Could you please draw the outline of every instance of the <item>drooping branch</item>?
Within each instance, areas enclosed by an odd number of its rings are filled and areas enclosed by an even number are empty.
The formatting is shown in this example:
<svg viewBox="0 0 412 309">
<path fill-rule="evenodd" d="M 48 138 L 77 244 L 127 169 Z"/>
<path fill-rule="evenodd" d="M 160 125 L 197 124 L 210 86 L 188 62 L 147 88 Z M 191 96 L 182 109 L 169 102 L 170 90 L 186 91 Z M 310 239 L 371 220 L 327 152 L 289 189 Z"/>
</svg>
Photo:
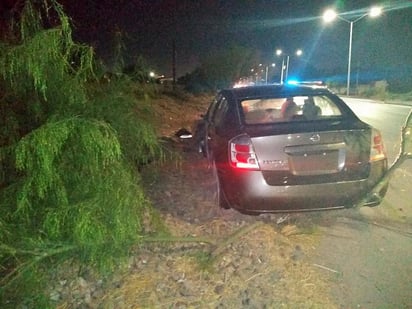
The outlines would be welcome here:
<svg viewBox="0 0 412 309">
<path fill-rule="evenodd" d="M 12 247 L 2 243 L 0 246 L 0 254 L 7 254 L 13 256 L 28 256 L 32 257 L 20 264 L 14 269 L 2 278 L 0 280 L 0 291 L 8 286 L 17 280 L 25 273 L 45 259 L 60 255 L 67 252 L 77 250 L 79 247 L 72 245 L 63 245 L 59 247 L 53 244 L 53 248 L 50 248 L 42 250 L 34 249 L 36 250 L 28 250 L 17 248 Z"/>
<path fill-rule="evenodd" d="M 259 221 L 257 222 L 243 227 L 237 230 L 223 239 L 217 241 L 208 237 L 185 237 L 163 236 L 143 237 L 141 242 L 152 243 L 160 243 L 158 242 L 167 243 L 174 243 L 178 242 L 183 243 L 206 243 L 210 245 L 211 249 L 210 256 L 214 258 L 218 256 L 227 249 L 230 244 L 237 240 L 244 235 L 250 232 L 259 228 L 263 225 L 263 222 Z"/>
<path fill-rule="evenodd" d="M 241 237 L 242 236 L 252 231 L 257 229 L 263 225 L 263 222 L 259 221 L 255 223 L 244 227 L 238 230 L 232 234 L 219 244 L 217 246 L 211 253 L 212 257 L 216 257 L 222 253 L 228 246 L 230 244 Z"/>
</svg>

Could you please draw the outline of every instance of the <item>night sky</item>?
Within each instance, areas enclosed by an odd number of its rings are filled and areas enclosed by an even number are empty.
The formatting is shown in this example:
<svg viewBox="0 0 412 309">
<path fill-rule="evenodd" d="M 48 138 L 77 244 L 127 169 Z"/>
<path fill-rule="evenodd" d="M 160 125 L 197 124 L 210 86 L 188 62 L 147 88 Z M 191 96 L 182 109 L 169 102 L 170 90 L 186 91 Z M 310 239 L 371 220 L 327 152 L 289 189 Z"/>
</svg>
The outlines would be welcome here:
<svg viewBox="0 0 412 309">
<path fill-rule="evenodd" d="M 279 64 L 280 59 L 276 57 L 275 51 L 278 47 L 291 54 L 298 48 L 303 50 L 303 57 L 291 57 L 291 70 L 314 70 L 331 74 L 346 75 L 348 56 L 349 34 L 350 24 L 339 19 L 329 24 L 324 23 L 321 16 L 326 8 L 334 8 L 347 19 L 352 20 L 363 14 L 373 5 L 381 5 L 384 9 L 383 15 L 374 19 L 367 16 L 354 24 L 352 59 L 352 71 L 366 75 L 392 74 L 400 69 L 410 75 L 412 71 L 412 1 L 371 1 L 355 0 L 351 1 L 295 0 L 225 0 L 84 0 L 80 1 L 62 0 L 66 13 L 73 19 L 75 38 L 94 46 L 98 55 L 106 59 L 112 55 L 114 33 L 121 31 L 125 43 L 127 60 L 131 61 L 140 54 L 145 58 L 152 69 L 167 76 L 172 76 L 172 41 L 176 43 L 177 75 L 180 76 L 193 70 L 205 56 L 232 44 L 242 45 L 261 53 L 261 62 L 270 63 L 275 62 Z"/>
</svg>

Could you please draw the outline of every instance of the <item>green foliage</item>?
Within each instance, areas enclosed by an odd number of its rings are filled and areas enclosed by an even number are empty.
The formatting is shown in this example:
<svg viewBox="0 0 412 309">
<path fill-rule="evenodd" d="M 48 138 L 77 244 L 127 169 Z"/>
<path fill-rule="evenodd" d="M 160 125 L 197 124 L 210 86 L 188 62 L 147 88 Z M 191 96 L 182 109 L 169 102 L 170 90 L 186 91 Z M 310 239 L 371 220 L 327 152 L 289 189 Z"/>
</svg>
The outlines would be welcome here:
<svg viewBox="0 0 412 309">
<path fill-rule="evenodd" d="M 132 80 L 141 83 L 145 83 L 150 79 L 149 72 L 150 71 L 148 65 L 146 61 L 143 57 L 139 56 L 138 56 L 133 63 L 128 65 L 123 68 L 123 73 L 130 77 Z"/>
<path fill-rule="evenodd" d="M 140 86 L 124 75 L 122 78 L 114 79 L 102 88 L 100 84 L 90 88 L 89 97 L 91 97 L 86 115 L 93 115 L 110 124 L 115 130 L 121 143 L 123 152 L 127 160 L 132 164 L 138 165 L 145 164 L 151 161 L 155 158 L 161 158 L 162 154 L 152 125 L 153 113 L 148 95 L 141 95 L 142 90 Z"/>
<path fill-rule="evenodd" d="M 21 272 L 20 280 L 11 283 L 8 290 L 11 291 L 7 295 L 7 299 L 0 303 L 4 309 L 11 308 L 9 309 L 20 308 L 52 308 L 46 295 L 39 293 L 39 290 L 45 288 L 45 284 L 46 280 L 45 276 L 45 272 L 41 272 L 38 268 L 33 265 L 30 265 L 23 270 Z M 21 291 L 25 291 L 25 295 L 21 295 Z"/>
<path fill-rule="evenodd" d="M 401 94 L 397 93 L 388 93 L 388 100 L 403 101 L 412 102 L 412 91 L 409 91 L 409 92 Z"/>
<path fill-rule="evenodd" d="M 67 87 L 76 87 L 66 89 L 66 94 L 70 94 L 69 97 L 57 95 L 65 101 L 60 103 L 83 103 L 85 98 L 81 96 L 84 92 L 77 88 L 83 84 L 77 79 L 90 74 L 92 57 L 92 53 L 89 47 L 75 44 L 72 40 L 68 16 L 64 15 L 60 6 L 54 1 L 50 1 L 61 22 L 59 27 L 48 29 L 42 29 L 42 20 L 40 12 L 34 10 L 31 2 L 27 1 L 23 11 L 20 26 L 20 33 L 21 39 L 20 44 L 8 46 L 4 44 L 0 61 L 0 73 L 4 79 L 10 83 L 11 88 L 20 95 L 25 94 L 31 95 L 35 94 L 42 95 L 44 100 L 54 98 L 61 86 L 68 83 Z M 76 70 L 72 69 L 73 56 L 78 58 L 81 66 Z"/>
<path fill-rule="evenodd" d="M 8 96 L 13 100 L 17 100 L 21 102 L 27 102 L 24 107 L 29 112 L 33 112 L 31 124 L 35 127 L 46 121 L 49 116 L 55 114 L 80 113 L 87 99 L 84 84 L 85 79 L 92 76 L 92 62 L 93 54 L 91 49 L 85 46 L 69 45 L 65 36 L 68 32 L 61 28 L 56 28 L 42 31 L 28 39 L 23 44 L 16 46 L 4 45 L 0 59 L 0 73 L 9 92 Z M 78 64 L 78 69 L 72 66 Z"/>
<path fill-rule="evenodd" d="M 85 266 L 96 266 L 103 270 L 109 270 L 118 264 L 118 259 L 126 257 L 132 246 L 138 243 L 153 227 L 149 222 L 160 222 L 145 197 L 137 170 L 137 166 L 162 157 L 162 152 L 151 124 L 151 108 L 143 91 L 125 77 L 101 84 L 95 75 L 96 67 L 92 48 L 72 42 L 69 20 L 56 0 L 44 0 L 41 13 L 30 1 L 26 2 L 19 25 L 18 42 L 1 42 L 0 47 L 0 291 L 0 299 L 17 306 L 13 301 L 24 298 L 23 304 L 29 307 L 46 307 L 47 299 L 41 296 L 42 281 L 44 276 L 43 262 L 51 266 L 62 258 L 78 259 Z M 52 15 L 60 21 L 59 26 L 45 29 L 43 17 L 51 19 Z"/>
</svg>

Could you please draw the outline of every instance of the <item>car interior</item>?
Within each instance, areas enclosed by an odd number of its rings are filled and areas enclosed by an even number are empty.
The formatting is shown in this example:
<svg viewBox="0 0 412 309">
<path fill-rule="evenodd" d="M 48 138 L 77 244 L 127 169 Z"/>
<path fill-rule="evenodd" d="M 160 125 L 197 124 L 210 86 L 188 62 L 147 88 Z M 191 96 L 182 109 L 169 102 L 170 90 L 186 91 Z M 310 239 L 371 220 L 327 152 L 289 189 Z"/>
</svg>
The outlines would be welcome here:
<svg viewBox="0 0 412 309">
<path fill-rule="evenodd" d="M 302 121 L 324 119 L 343 115 L 340 110 L 327 96 L 320 95 L 316 96 L 302 96 L 275 98 L 265 98 L 247 99 L 242 101 L 241 104 L 245 122 L 247 124 L 261 124 L 275 122 Z"/>
</svg>

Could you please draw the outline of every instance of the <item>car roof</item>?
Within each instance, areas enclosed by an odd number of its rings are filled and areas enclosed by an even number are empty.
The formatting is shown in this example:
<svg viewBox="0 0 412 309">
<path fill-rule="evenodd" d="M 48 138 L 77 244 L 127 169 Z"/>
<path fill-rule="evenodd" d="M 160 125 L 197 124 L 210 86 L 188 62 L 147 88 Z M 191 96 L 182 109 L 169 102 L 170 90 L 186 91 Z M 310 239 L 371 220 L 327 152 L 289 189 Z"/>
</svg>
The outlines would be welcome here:
<svg viewBox="0 0 412 309">
<path fill-rule="evenodd" d="M 332 93 L 325 87 L 318 86 L 300 85 L 278 84 L 270 84 L 272 85 L 250 86 L 235 88 L 225 89 L 221 91 L 223 94 L 227 93 L 231 93 L 235 98 L 239 99 L 251 97 L 264 97 L 279 96 L 283 97 L 292 96 L 306 95 L 327 94 Z"/>
</svg>

